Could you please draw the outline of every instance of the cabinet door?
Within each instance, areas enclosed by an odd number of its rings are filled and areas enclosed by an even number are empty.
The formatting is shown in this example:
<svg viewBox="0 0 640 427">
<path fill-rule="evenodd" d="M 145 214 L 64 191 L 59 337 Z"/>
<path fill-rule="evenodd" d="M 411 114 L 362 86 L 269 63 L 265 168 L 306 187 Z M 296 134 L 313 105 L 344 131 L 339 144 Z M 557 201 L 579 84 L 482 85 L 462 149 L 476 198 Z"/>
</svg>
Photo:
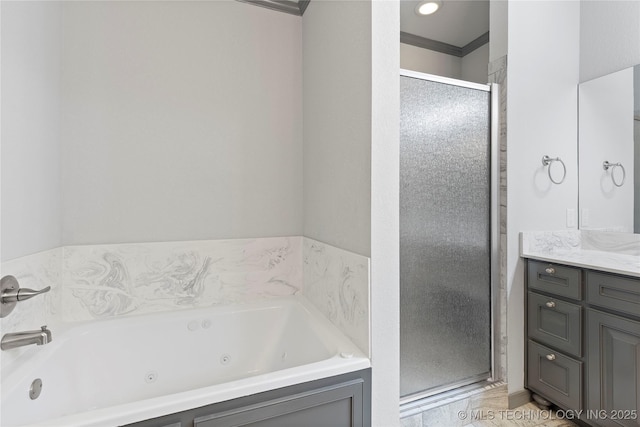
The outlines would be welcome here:
<svg viewBox="0 0 640 427">
<path fill-rule="evenodd" d="M 589 410 L 601 410 L 606 419 L 598 419 L 598 423 L 607 426 L 640 426 L 638 415 L 640 408 L 640 322 L 590 309 L 587 311 L 588 331 L 588 364 L 589 368 L 588 387 Z"/>
<path fill-rule="evenodd" d="M 236 427 L 240 426 L 265 427 L 295 427 L 299 426 L 312 427 L 364 427 L 363 412 L 363 380 L 355 380 L 349 382 L 319 389 L 221 413 L 196 418 L 193 423 L 194 427 Z"/>
</svg>

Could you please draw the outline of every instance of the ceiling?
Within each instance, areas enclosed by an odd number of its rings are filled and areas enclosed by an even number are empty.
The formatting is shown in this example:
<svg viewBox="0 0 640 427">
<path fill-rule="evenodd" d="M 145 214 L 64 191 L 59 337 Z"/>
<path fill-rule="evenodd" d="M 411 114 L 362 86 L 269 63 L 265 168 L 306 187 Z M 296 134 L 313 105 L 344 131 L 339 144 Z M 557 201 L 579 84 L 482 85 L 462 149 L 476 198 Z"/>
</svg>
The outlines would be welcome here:
<svg viewBox="0 0 640 427">
<path fill-rule="evenodd" d="M 434 40 L 460 47 L 464 46 L 489 31 L 489 0 L 442 0 L 442 6 L 435 14 L 426 16 L 418 16 L 414 10 L 419 1 L 411 0 L 400 0 L 400 11 L 401 31 L 425 38 Z"/>
</svg>

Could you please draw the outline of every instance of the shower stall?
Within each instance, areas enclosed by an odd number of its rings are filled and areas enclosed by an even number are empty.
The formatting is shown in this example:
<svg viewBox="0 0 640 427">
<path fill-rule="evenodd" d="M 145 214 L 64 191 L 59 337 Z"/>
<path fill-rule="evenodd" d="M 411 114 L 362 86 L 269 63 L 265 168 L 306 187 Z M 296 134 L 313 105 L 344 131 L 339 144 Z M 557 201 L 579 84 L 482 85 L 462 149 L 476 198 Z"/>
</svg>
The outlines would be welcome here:
<svg viewBox="0 0 640 427">
<path fill-rule="evenodd" d="M 492 100 L 492 87 L 402 70 L 401 75 L 400 168 L 400 383 L 401 404 L 492 378 L 492 329 L 492 279 L 495 275 L 497 244 L 496 174 L 491 172 L 497 152 L 492 149 Z"/>
</svg>

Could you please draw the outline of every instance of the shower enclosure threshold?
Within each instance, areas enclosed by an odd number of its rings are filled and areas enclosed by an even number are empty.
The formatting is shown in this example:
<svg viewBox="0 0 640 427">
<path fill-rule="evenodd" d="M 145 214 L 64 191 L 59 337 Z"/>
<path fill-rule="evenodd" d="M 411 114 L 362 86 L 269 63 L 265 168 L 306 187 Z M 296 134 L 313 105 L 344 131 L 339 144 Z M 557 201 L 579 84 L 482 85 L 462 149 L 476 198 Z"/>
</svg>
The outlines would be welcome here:
<svg viewBox="0 0 640 427">
<path fill-rule="evenodd" d="M 490 385 L 497 384 L 490 377 L 489 373 L 479 375 L 454 383 L 445 386 L 432 389 L 400 398 L 400 408 L 401 418 L 410 415 L 408 412 L 414 412 L 419 408 L 423 410 L 435 407 L 461 399 L 465 398 L 477 391 L 479 391 Z"/>
</svg>

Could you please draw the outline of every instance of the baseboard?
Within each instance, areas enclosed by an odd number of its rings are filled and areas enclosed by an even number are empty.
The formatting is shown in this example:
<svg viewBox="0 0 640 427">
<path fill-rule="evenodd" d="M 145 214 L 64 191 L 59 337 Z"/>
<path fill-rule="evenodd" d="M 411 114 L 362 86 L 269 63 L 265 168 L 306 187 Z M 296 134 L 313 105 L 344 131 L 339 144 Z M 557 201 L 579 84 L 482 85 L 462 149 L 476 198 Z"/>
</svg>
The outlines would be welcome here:
<svg viewBox="0 0 640 427">
<path fill-rule="evenodd" d="M 531 401 L 531 396 L 529 391 L 525 389 L 508 394 L 508 408 L 513 409 L 526 404 Z"/>
</svg>

